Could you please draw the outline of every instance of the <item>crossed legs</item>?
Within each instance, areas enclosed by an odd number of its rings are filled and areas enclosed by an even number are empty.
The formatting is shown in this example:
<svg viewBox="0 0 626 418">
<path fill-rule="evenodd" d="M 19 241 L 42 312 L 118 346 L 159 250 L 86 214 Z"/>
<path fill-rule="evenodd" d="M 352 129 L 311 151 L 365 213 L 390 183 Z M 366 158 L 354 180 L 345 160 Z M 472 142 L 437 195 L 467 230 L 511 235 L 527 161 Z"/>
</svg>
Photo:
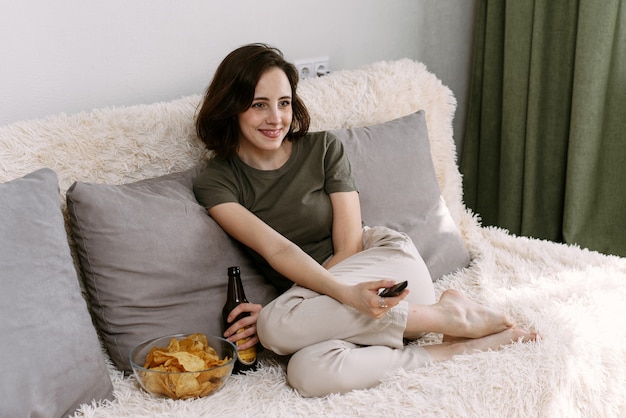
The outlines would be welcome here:
<svg viewBox="0 0 626 418">
<path fill-rule="evenodd" d="M 413 304 L 409 306 L 409 313 L 404 337 L 411 338 L 421 335 L 425 332 L 439 332 L 444 334 L 443 343 L 422 346 L 412 345 L 401 348 L 393 348 L 386 346 L 365 346 L 342 340 L 329 340 L 310 345 L 294 353 L 289 362 L 287 374 L 289 383 L 303 396 L 323 396 L 333 393 L 343 393 L 356 389 L 365 389 L 377 385 L 386 374 L 399 368 L 411 370 L 431 361 L 441 361 L 451 359 L 454 355 L 490 350 L 497 350 L 506 345 L 516 342 L 534 340 L 536 335 L 514 326 L 513 322 L 505 314 L 474 303 L 455 290 L 446 290 L 437 303 L 429 305 Z"/>
<path fill-rule="evenodd" d="M 288 368 L 288 382 L 304 396 L 321 396 L 374 386 L 389 372 L 400 368 L 413 369 L 427 362 L 447 360 L 456 355 L 488 350 L 496 350 L 507 344 L 536 339 L 535 334 L 516 327 L 513 321 L 504 313 L 475 303 L 456 290 L 447 290 L 436 300 L 432 281 L 425 265 L 409 238 L 397 232 L 380 228 L 373 228 L 364 234 L 365 250 L 333 267 L 331 271 L 344 282 L 348 283 L 394 277 L 397 281 L 408 279 L 410 292 L 402 303 L 377 320 L 367 317 L 333 299 L 298 286 L 293 287 L 261 310 L 256 330 L 262 343 L 266 348 L 283 355 L 292 354 Z M 402 346 L 403 338 L 416 339 L 428 332 L 444 334 L 443 343 L 424 346 Z"/>
</svg>

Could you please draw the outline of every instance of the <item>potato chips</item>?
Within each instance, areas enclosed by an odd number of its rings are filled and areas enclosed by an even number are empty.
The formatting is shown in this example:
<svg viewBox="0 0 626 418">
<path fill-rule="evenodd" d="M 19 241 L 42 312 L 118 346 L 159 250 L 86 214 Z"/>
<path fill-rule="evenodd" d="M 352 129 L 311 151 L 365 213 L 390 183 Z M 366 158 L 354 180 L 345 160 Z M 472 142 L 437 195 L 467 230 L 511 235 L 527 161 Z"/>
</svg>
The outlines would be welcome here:
<svg viewBox="0 0 626 418">
<path fill-rule="evenodd" d="M 141 372 L 140 378 L 145 389 L 151 393 L 164 395 L 174 399 L 182 399 L 206 396 L 220 388 L 225 378 L 230 374 L 232 367 L 219 367 L 229 362 L 229 356 L 221 359 L 214 349 L 207 343 L 207 337 L 203 334 L 192 334 L 181 340 L 172 337 L 167 347 L 153 347 L 146 357 L 144 368 L 150 370 Z"/>
</svg>

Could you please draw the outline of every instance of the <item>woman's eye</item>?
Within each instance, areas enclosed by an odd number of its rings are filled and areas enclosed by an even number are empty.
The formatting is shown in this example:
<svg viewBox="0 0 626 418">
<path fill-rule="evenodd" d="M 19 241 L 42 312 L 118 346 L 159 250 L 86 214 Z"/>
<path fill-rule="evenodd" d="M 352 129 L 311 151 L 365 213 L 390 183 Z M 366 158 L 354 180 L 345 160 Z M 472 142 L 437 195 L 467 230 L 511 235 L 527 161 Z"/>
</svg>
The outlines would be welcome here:
<svg viewBox="0 0 626 418">
<path fill-rule="evenodd" d="M 254 103 L 250 106 L 253 108 L 262 108 L 264 105 L 264 103 L 260 102 L 256 102 L 258 103 Z"/>
<path fill-rule="evenodd" d="M 284 107 L 287 107 L 291 105 L 291 102 L 289 100 L 285 100 L 280 102 L 280 105 Z"/>
</svg>

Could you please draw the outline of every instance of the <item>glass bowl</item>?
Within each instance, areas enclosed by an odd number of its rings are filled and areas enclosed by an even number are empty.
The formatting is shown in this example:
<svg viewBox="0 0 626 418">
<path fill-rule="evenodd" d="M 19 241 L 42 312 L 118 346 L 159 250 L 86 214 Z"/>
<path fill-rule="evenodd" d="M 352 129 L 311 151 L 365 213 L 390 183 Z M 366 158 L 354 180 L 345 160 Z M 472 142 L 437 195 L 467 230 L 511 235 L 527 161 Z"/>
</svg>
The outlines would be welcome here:
<svg viewBox="0 0 626 418">
<path fill-rule="evenodd" d="M 147 392 L 155 396 L 177 399 L 195 398 L 208 396 L 214 393 L 222 387 L 232 372 L 236 354 L 236 346 L 224 338 L 199 334 L 173 334 L 151 339 L 143 342 L 134 347 L 129 354 L 130 362 L 134 375 L 142 388 Z M 228 360 L 212 367 L 206 368 L 206 364 L 198 359 L 216 355 L 220 359 L 228 358 Z M 212 354 L 203 354 L 197 351 L 203 349 L 205 342 Z M 184 351 L 183 347 L 190 347 L 192 351 Z M 146 359 L 149 355 L 151 363 L 147 364 Z M 192 371 L 166 371 L 174 369 Z M 154 347 L 154 353 L 150 354 Z"/>
</svg>

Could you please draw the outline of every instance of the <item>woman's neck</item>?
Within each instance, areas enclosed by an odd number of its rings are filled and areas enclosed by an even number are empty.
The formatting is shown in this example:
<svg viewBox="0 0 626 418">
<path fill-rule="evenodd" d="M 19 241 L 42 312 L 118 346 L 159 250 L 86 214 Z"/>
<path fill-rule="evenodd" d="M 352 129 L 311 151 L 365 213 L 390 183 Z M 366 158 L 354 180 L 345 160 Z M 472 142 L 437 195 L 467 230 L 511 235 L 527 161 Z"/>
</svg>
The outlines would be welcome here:
<svg viewBox="0 0 626 418">
<path fill-rule="evenodd" d="M 259 170 L 267 171 L 279 169 L 281 167 L 288 161 L 292 151 L 292 141 L 284 139 L 279 149 L 268 151 L 262 151 L 258 149 L 242 148 L 241 146 L 237 151 L 238 157 L 247 165 Z"/>
</svg>

